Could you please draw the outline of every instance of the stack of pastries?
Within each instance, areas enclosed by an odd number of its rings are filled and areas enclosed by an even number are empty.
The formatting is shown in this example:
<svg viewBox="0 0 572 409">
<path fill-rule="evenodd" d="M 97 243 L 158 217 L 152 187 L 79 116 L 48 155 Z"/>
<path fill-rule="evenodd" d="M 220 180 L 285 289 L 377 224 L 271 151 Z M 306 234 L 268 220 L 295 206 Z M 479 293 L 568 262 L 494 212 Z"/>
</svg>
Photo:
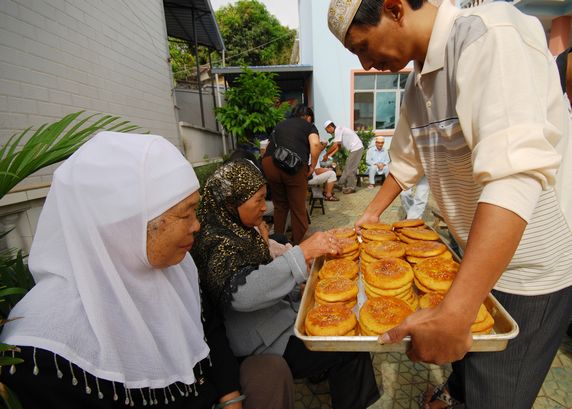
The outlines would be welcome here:
<svg viewBox="0 0 572 409">
<path fill-rule="evenodd" d="M 317 304 L 323 305 L 342 304 L 351 309 L 357 304 L 358 286 L 355 280 L 342 277 L 334 277 L 320 280 L 316 285 L 314 297 Z"/>
<path fill-rule="evenodd" d="M 406 245 L 399 241 L 372 241 L 362 245 L 360 252 L 360 261 L 362 270 L 366 269 L 370 264 L 386 257 L 403 258 L 405 255 Z"/>
<path fill-rule="evenodd" d="M 317 336 L 352 336 L 357 334 L 356 328 L 357 324 L 357 319 L 355 315 L 347 306 L 340 304 L 335 304 L 331 305 L 320 305 L 313 308 L 307 313 L 305 320 L 305 330 L 308 335 Z"/>
<path fill-rule="evenodd" d="M 336 228 L 329 231 L 336 237 L 341 248 L 341 252 L 337 254 L 327 256 L 326 259 L 329 260 L 341 258 L 357 261 L 359 258 L 359 244 L 355 230 L 352 228 Z"/>
<path fill-rule="evenodd" d="M 370 298 L 365 302 L 360 310 L 359 321 L 359 327 L 361 335 L 379 335 L 384 333 L 398 325 L 409 315 L 415 311 L 406 302 L 394 297 L 381 296 L 374 298 Z"/>
<path fill-rule="evenodd" d="M 416 264 L 428 258 L 437 257 L 452 260 L 452 255 L 443 243 L 436 241 L 416 241 L 406 245 L 405 252 L 407 261 L 412 264 Z"/>
<path fill-rule="evenodd" d="M 474 334 L 487 334 L 491 332 L 494 324 L 494 319 L 487 309 L 484 304 L 481 304 L 475 321 L 471 327 L 471 332 Z M 423 309 L 436 307 L 444 298 L 445 294 L 438 292 L 429 292 L 422 295 L 419 300 L 419 307 Z"/>
<path fill-rule="evenodd" d="M 415 264 L 413 269 L 414 273 L 414 281 L 417 288 L 424 293 L 433 292 L 437 292 L 446 293 L 449 289 L 459 269 L 459 264 L 455 261 L 437 257 L 432 257 Z"/>
<path fill-rule="evenodd" d="M 320 280 L 330 278 L 337 277 L 341 277 L 346 278 L 352 280 L 356 280 L 358 276 L 359 268 L 357 262 L 343 258 L 338 259 L 330 260 L 324 263 L 318 274 Z"/>
<path fill-rule="evenodd" d="M 342 251 L 334 257 L 327 257 L 318 274 L 319 279 L 314 290 L 315 306 L 306 315 L 305 328 L 308 335 L 336 336 L 365 335 L 379 335 L 398 325 L 410 314 L 417 309 L 434 307 L 440 303 L 449 289 L 459 269 L 459 264 L 453 260 L 453 255 L 440 240 L 439 236 L 420 219 L 397 221 L 391 225 L 383 223 L 371 223 L 362 225 L 360 245 L 354 229 L 348 227 L 329 230 L 339 239 Z M 475 334 L 486 334 L 492 331 L 494 319 L 483 303 L 470 330 Z M 363 287 L 366 299 L 359 311 L 359 320 L 355 317 L 360 282 Z M 361 270 L 361 282 L 357 280 Z"/>
<path fill-rule="evenodd" d="M 370 264 L 366 268 L 362 269 L 364 290 L 368 298 L 374 298 L 382 296 L 394 297 L 402 300 L 408 304 L 414 311 L 418 305 L 417 297 L 412 287 L 414 276 L 412 266 L 403 259 L 392 257 L 386 257 Z"/>
</svg>

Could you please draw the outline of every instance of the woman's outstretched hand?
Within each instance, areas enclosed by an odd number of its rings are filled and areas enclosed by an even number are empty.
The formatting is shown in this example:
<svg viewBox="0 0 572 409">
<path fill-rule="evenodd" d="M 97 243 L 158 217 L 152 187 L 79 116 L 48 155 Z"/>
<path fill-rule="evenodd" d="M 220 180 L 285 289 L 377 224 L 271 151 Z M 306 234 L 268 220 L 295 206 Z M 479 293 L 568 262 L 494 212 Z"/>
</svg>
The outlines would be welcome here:
<svg viewBox="0 0 572 409">
<path fill-rule="evenodd" d="M 328 254 L 331 255 L 339 254 L 341 252 L 341 248 L 339 244 L 339 241 L 333 234 L 325 232 L 317 232 L 304 241 L 299 245 L 304 255 L 306 261 L 308 262 L 317 257 Z"/>
</svg>

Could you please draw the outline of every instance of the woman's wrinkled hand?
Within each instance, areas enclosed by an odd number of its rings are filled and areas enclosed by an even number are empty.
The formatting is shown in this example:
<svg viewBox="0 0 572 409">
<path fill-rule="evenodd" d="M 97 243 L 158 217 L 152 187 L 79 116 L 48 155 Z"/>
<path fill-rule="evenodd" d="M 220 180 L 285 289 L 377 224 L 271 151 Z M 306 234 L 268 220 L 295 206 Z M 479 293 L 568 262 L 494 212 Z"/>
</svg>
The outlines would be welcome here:
<svg viewBox="0 0 572 409">
<path fill-rule="evenodd" d="M 341 253 L 341 247 L 337 238 L 330 233 L 324 232 L 317 232 L 304 241 L 299 245 L 304 255 L 306 262 L 310 262 L 314 258 L 324 255 L 335 255 Z"/>
</svg>

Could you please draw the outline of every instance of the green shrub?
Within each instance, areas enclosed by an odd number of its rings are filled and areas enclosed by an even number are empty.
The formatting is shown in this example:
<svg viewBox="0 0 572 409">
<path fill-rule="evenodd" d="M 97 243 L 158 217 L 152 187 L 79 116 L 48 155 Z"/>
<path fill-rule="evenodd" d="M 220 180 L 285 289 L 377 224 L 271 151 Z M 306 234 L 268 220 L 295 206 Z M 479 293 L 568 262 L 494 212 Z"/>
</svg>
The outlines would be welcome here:
<svg viewBox="0 0 572 409">
<path fill-rule="evenodd" d="M 239 145 L 259 146 L 258 135 L 269 134 L 276 124 L 282 120 L 290 106 L 286 103 L 279 104 L 280 91 L 273 78 L 277 74 L 270 73 L 256 72 L 245 67 L 233 86 L 225 92 L 225 105 L 216 109 L 216 116 L 226 131 L 237 138 Z"/>
<path fill-rule="evenodd" d="M 201 193 L 207 179 L 215 172 L 217 168 L 221 166 L 222 162 L 212 162 L 205 165 L 194 167 L 195 172 L 199 181 L 201 188 Z"/>
</svg>

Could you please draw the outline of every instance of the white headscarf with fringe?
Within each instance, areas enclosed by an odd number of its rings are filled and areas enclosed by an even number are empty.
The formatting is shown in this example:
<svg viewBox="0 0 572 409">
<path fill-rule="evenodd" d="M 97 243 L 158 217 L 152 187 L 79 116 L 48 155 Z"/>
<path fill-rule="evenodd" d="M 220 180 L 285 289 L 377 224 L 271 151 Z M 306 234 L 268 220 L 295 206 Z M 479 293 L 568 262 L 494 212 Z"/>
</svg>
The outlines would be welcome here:
<svg viewBox="0 0 572 409">
<path fill-rule="evenodd" d="M 64 163 L 57 170 L 39 221 L 29 258 L 29 266 L 37 284 L 12 310 L 11 317 L 23 317 L 5 325 L 1 340 L 10 344 L 42 348 L 58 354 L 98 378 L 124 383 L 127 388 L 161 388 L 176 382 L 194 384 L 193 366 L 208 355 L 209 349 L 204 341 L 197 273 L 193 259 L 188 255 L 179 264 L 162 269 L 154 269 L 148 262 L 146 249 L 147 223 L 199 189 L 199 183 L 191 165 L 172 144 L 160 136 L 101 132 L 84 145 Z"/>
</svg>

